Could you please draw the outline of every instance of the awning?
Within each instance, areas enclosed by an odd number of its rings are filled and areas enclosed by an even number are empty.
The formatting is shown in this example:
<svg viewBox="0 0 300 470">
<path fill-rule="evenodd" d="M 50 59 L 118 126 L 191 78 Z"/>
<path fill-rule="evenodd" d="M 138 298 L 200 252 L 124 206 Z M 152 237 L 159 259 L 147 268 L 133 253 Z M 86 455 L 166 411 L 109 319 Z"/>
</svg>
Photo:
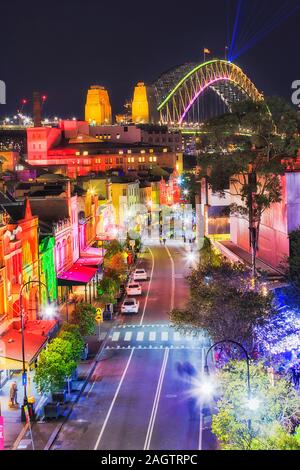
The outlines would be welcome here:
<svg viewBox="0 0 300 470">
<path fill-rule="evenodd" d="M 0 336 L 0 370 L 22 370 L 22 336 L 21 331 L 11 328 Z M 48 341 L 49 337 L 30 333 L 24 331 L 25 358 L 26 366 L 29 367 L 35 360 Z"/>
<path fill-rule="evenodd" d="M 76 262 L 85 266 L 95 267 L 99 267 L 99 265 L 103 264 L 103 250 L 96 247 L 92 247 L 90 246 L 85 249 L 85 250 L 81 251 L 79 260 Z"/>
<path fill-rule="evenodd" d="M 103 257 L 83 257 L 78 260 L 78 261 L 81 265 L 91 267 L 97 267 L 103 263 Z"/>
<path fill-rule="evenodd" d="M 67 271 L 58 275 L 58 286 L 79 286 L 88 284 L 93 278 L 97 272 L 97 268 L 93 267 L 89 267 L 84 265 L 78 261 Z"/>
</svg>

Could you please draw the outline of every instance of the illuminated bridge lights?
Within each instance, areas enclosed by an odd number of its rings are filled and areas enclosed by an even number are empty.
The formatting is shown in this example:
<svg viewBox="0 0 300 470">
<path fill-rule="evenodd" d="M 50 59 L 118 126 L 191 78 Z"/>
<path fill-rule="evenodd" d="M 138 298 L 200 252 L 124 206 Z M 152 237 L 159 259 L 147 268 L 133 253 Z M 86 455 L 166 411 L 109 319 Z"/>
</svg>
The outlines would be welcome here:
<svg viewBox="0 0 300 470">
<path fill-rule="evenodd" d="M 166 94 L 166 98 L 159 104 L 158 109 L 160 113 L 160 118 L 161 122 L 174 123 L 181 126 L 189 111 L 200 96 L 208 89 L 213 90 L 221 99 L 230 110 L 232 104 L 239 101 L 249 99 L 255 101 L 263 101 L 263 96 L 257 89 L 241 68 L 229 61 L 216 59 L 198 65 L 191 70 L 176 84 Z"/>
</svg>

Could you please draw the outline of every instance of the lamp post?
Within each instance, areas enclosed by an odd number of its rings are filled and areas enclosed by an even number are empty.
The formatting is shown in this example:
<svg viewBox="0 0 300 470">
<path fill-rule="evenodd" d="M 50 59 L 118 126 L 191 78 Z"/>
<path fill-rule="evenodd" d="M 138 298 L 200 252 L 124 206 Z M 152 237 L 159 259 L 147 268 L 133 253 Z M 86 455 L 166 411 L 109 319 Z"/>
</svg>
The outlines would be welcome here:
<svg viewBox="0 0 300 470">
<path fill-rule="evenodd" d="M 213 349 L 219 345 L 229 343 L 233 344 L 237 346 L 244 352 L 246 360 L 247 366 L 247 390 L 248 402 L 249 406 L 251 405 L 252 401 L 251 386 L 250 377 L 250 358 L 248 353 L 244 346 L 238 342 L 231 340 L 224 340 L 216 343 L 211 346 L 207 352 L 205 358 L 205 363 L 204 370 L 207 375 L 209 375 L 208 358 L 209 354 Z M 251 428 L 251 419 L 249 419 L 248 421 L 248 425 L 249 431 Z M 254 400 L 253 403 L 252 408 L 254 408 Z"/>
<path fill-rule="evenodd" d="M 49 292 L 48 287 L 41 281 L 35 280 L 31 280 L 22 285 L 20 291 L 19 297 L 20 311 L 21 324 L 22 342 L 22 368 L 23 372 L 22 377 L 22 381 L 24 390 L 24 394 L 23 403 L 21 410 L 21 420 L 24 421 L 26 420 L 25 410 L 24 408 L 28 405 L 27 388 L 27 377 L 25 351 L 25 342 L 24 331 L 25 327 L 23 307 L 23 292 L 26 287 L 31 284 L 38 284 L 41 286 L 45 287 L 47 293 L 48 305 L 51 304 Z"/>
</svg>

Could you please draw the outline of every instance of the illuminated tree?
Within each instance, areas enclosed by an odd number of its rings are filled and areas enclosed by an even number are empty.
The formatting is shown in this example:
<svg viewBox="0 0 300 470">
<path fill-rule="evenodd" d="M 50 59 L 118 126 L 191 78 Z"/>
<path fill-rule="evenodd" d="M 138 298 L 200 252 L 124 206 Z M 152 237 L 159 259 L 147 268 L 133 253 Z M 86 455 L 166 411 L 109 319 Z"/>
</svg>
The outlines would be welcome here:
<svg viewBox="0 0 300 470">
<path fill-rule="evenodd" d="M 38 389 L 41 393 L 45 393 L 58 391 L 62 389 L 67 378 L 70 377 L 76 368 L 77 364 L 74 358 L 74 352 L 72 348 L 72 345 L 69 341 L 59 338 L 52 340 L 46 349 L 42 351 L 39 357 L 34 379 Z"/>
<path fill-rule="evenodd" d="M 213 191 L 223 196 L 228 192 L 237 199 L 230 207 L 231 214 L 248 219 L 249 225 L 252 253 L 252 261 L 253 277 L 256 278 L 256 259 L 258 248 L 260 226 L 263 213 L 273 204 L 281 201 L 281 185 L 279 176 L 284 174 L 285 166 L 283 162 L 283 157 L 295 157 L 300 144 L 300 140 L 298 135 L 300 128 L 300 119 L 296 112 L 288 105 L 280 99 L 274 98 L 269 100 L 269 107 L 263 102 L 243 102 L 232 105 L 232 112 L 213 119 L 206 123 L 205 129 L 207 133 L 207 147 L 211 148 L 209 152 L 205 152 L 199 157 L 200 175 L 206 178 Z"/>
<path fill-rule="evenodd" d="M 127 265 L 124 258 L 124 253 L 118 252 L 108 259 L 104 258 L 104 269 L 105 275 L 117 280 L 122 278 L 126 272 L 127 270 Z"/>
<path fill-rule="evenodd" d="M 254 411 L 250 411 L 247 402 L 246 362 L 230 362 L 224 369 L 217 371 L 217 379 L 220 384 L 221 397 L 218 403 L 218 413 L 213 416 L 212 429 L 219 441 L 223 450 L 261 450 L 300 449 L 299 433 L 293 436 L 300 411 L 300 398 L 290 382 L 282 378 L 276 378 L 273 386 L 267 370 L 261 363 L 250 366 L 252 396 L 258 400 L 258 408 Z M 251 424 L 249 428 L 249 420 L 251 420 Z"/>
<path fill-rule="evenodd" d="M 217 342 L 227 338 L 243 343 L 251 352 L 255 343 L 255 328 L 264 325 L 275 312 L 273 304 L 273 295 L 264 291 L 262 286 L 257 283 L 256 288 L 252 289 L 251 278 L 251 272 L 241 264 L 234 264 L 226 260 L 212 249 L 212 254 L 208 255 L 209 248 L 207 248 L 204 256 L 202 251 L 201 262 L 188 278 L 190 289 L 190 298 L 185 309 L 181 310 L 176 309 L 171 312 L 170 317 L 171 322 L 177 327 L 184 330 L 193 332 L 197 329 L 205 330 L 213 342 Z"/>
<path fill-rule="evenodd" d="M 82 303 L 77 305 L 74 313 L 73 320 L 74 325 L 78 325 L 80 333 L 83 337 L 94 334 L 95 330 L 95 324 L 96 308 L 90 304 Z"/>
<path fill-rule="evenodd" d="M 109 242 L 107 242 L 104 244 L 105 252 L 105 259 L 109 259 L 111 258 L 118 253 L 122 253 L 124 248 L 123 249 L 123 245 L 117 240 L 113 240 Z"/>
<path fill-rule="evenodd" d="M 120 287 L 120 283 L 115 279 L 110 278 L 105 276 L 100 282 L 97 287 L 98 293 L 99 296 L 101 301 L 105 304 L 106 303 L 114 303 L 115 299 Z"/>
<path fill-rule="evenodd" d="M 69 342 L 70 343 L 72 348 L 73 356 L 74 361 L 78 362 L 80 360 L 82 352 L 84 348 L 84 342 L 80 333 L 78 324 L 76 325 L 65 323 L 63 326 L 59 335 L 59 338 Z"/>
</svg>

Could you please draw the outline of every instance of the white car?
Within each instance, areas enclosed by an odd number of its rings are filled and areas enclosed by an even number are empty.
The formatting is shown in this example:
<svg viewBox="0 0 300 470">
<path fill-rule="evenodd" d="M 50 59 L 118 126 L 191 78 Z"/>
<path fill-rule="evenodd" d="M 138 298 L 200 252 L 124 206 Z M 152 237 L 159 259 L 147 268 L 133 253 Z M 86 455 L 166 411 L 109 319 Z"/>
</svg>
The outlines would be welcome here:
<svg viewBox="0 0 300 470">
<path fill-rule="evenodd" d="M 146 273 L 145 269 L 136 269 L 133 274 L 133 279 L 134 281 L 143 280 L 147 280 L 148 278 L 147 271 Z"/>
<path fill-rule="evenodd" d="M 128 284 L 126 288 L 126 292 L 128 296 L 140 296 L 142 293 L 142 289 L 140 284 L 131 282 L 131 283 Z"/>
<path fill-rule="evenodd" d="M 138 313 L 139 309 L 139 301 L 138 301 L 134 298 L 126 298 L 123 302 L 121 308 L 121 312 L 125 314 L 130 313 Z"/>
</svg>

